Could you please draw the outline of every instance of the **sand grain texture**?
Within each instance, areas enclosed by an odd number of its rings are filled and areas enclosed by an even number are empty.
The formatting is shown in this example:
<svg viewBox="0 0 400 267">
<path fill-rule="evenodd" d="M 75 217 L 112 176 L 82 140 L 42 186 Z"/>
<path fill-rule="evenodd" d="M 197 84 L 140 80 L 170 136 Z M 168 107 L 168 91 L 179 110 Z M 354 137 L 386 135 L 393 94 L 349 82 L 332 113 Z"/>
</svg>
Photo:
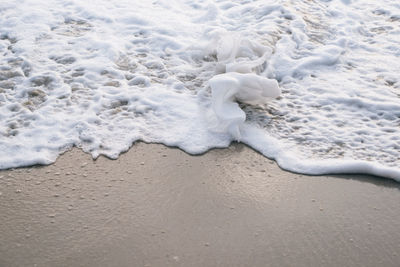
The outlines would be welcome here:
<svg viewBox="0 0 400 267">
<path fill-rule="evenodd" d="M 101 158 L 93 162 L 89 155 L 75 149 L 62 155 L 55 164 L 49 166 L 0 171 L 0 266 L 208 266 L 400 266 L 400 185 L 390 180 L 364 176 L 305 176 L 281 171 L 276 164 L 243 145 L 232 145 L 227 149 L 213 150 L 201 156 L 191 156 L 177 149 L 168 148 L 161 145 L 137 143 L 117 160 Z"/>
</svg>

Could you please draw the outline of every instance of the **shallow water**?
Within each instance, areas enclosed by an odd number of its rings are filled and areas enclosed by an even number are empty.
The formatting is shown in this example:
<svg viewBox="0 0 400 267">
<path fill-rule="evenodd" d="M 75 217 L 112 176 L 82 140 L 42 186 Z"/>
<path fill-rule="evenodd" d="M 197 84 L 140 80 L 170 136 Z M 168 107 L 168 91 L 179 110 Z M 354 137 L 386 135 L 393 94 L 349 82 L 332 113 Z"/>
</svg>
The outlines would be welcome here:
<svg viewBox="0 0 400 267">
<path fill-rule="evenodd" d="M 275 158 L 281 166 L 289 170 L 312 174 L 350 172 L 362 172 L 400 179 L 400 84 L 398 76 L 400 51 L 400 4 L 395 1 L 243 1 L 143 1 L 95 1 L 88 3 L 73 1 L 8 1 L 0 5 L 0 169 L 35 164 L 47 164 L 53 162 L 59 154 L 72 146 L 81 147 L 95 157 L 101 154 L 115 158 L 135 141 L 157 142 L 179 147 L 190 153 L 200 153 L 214 147 L 224 147 L 234 140 L 245 142 L 268 157 Z M 252 93 L 242 88 L 230 100 L 220 102 L 234 108 L 235 112 L 216 108 L 209 81 L 222 75 L 231 78 L 232 73 L 249 72 L 263 80 L 278 80 L 281 93 L 280 98 L 236 104 L 235 100 L 249 99 L 263 91 L 252 87 Z M 240 120 L 224 121 L 225 115 L 239 114 Z"/>
</svg>

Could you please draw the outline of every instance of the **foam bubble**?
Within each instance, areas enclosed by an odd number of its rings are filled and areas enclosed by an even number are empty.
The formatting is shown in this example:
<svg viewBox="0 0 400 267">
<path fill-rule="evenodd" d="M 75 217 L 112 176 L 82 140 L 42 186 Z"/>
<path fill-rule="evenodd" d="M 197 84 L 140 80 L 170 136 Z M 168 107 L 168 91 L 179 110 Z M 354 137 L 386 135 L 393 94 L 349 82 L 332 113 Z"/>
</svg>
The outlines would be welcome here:
<svg viewBox="0 0 400 267">
<path fill-rule="evenodd" d="M 232 72 L 228 72 L 228 73 L 216 75 L 209 81 L 212 91 L 212 107 L 219 121 L 219 125 L 227 129 L 234 136 L 236 140 L 240 140 L 240 127 L 244 122 L 246 117 L 244 111 L 241 109 L 236 101 L 251 104 L 264 104 L 270 100 L 279 96 L 280 94 L 280 90 L 276 80 L 265 78 L 252 73 L 243 74 Z"/>
</svg>

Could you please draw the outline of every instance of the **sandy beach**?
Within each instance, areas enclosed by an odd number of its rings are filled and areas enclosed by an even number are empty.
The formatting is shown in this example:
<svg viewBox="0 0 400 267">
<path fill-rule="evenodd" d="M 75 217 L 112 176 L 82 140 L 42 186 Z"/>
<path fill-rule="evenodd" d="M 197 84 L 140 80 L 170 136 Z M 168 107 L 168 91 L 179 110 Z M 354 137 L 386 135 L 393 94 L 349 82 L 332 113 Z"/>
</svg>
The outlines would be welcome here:
<svg viewBox="0 0 400 267">
<path fill-rule="evenodd" d="M 217 149 L 200 156 L 191 156 L 177 149 L 154 144 L 137 143 L 116 161 L 101 157 L 95 161 L 87 154 L 78 149 L 69 150 L 50 166 L 0 171 L 0 266 L 8 267 L 15 266 L 400 266 L 400 184 L 390 180 L 360 175 L 306 176 L 282 171 L 275 163 L 243 145 L 235 144 L 226 149 Z"/>
</svg>

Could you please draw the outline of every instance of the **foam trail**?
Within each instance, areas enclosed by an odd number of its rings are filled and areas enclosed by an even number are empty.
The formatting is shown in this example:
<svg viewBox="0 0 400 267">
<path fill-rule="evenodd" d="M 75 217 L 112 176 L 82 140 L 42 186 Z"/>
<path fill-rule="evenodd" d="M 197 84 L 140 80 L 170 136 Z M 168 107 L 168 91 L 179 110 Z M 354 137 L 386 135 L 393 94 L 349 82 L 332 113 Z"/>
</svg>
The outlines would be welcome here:
<svg viewBox="0 0 400 267">
<path fill-rule="evenodd" d="M 262 45 L 257 42 L 251 41 L 241 36 L 237 33 L 224 31 L 215 31 L 210 34 L 213 38 L 213 41 L 207 46 L 212 48 L 210 52 L 215 53 L 218 61 L 216 68 L 216 73 L 232 72 L 247 73 L 254 72 L 254 68 L 258 67 L 266 62 L 267 58 L 271 56 L 272 52 L 271 48 Z"/>
<path fill-rule="evenodd" d="M 229 72 L 230 73 L 221 74 L 214 76 L 209 82 L 212 92 L 212 107 L 222 127 L 227 129 L 233 135 L 236 140 L 240 140 L 240 128 L 246 118 L 244 111 L 241 109 L 236 101 L 251 104 L 265 104 L 270 100 L 279 96 L 281 92 L 276 80 L 265 78 L 252 73 L 242 74 L 241 73 Z"/>
<path fill-rule="evenodd" d="M 251 73 L 255 68 L 260 66 L 265 63 L 267 58 L 272 54 L 268 51 L 261 57 L 252 61 L 238 62 L 231 62 L 226 64 L 226 72 L 230 72 L 247 73 Z"/>
<path fill-rule="evenodd" d="M 224 32 L 217 32 L 215 37 L 216 53 L 218 61 L 216 72 L 227 72 L 215 76 L 209 80 L 212 96 L 211 100 L 212 104 L 212 108 L 218 120 L 219 126 L 218 128 L 226 130 L 237 140 L 240 140 L 240 129 L 246 118 L 245 114 L 236 101 L 253 105 L 258 104 L 265 104 L 269 101 L 279 96 L 281 92 L 276 80 L 263 77 L 255 72 L 255 68 L 265 63 L 271 52 L 269 48 L 243 38 L 239 34 Z"/>
<path fill-rule="evenodd" d="M 378 163 L 360 160 L 348 159 L 327 159 L 323 160 L 311 159 L 301 159 L 289 148 L 285 148 L 285 146 L 282 142 L 275 138 L 267 135 L 261 130 L 251 125 L 247 124 L 241 128 L 242 137 L 241 141 L 246 144 L 255 149 L 267 157 L 276 160 L 276 161 L 280 167 L 288 171 L 299 173 L 305 173 L 311 175 L 344 174 L 366 174 L 390 178 L 400 182 L 400 171 L 398 168 L 388 167 Z"/>
</svg>

